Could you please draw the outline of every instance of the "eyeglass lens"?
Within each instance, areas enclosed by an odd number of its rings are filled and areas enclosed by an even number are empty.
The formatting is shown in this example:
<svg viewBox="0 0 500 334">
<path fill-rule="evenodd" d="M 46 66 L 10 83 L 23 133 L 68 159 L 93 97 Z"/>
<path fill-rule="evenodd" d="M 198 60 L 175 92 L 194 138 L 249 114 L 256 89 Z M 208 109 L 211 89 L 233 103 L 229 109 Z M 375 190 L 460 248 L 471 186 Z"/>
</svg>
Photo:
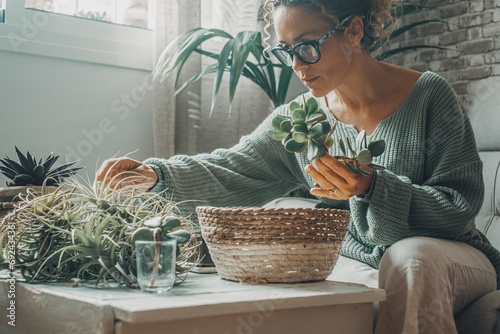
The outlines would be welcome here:
<svg viewBox="0 0 500 334">
<path fill-rule="evenodd" d="M 294 48 L 294 54 L 298 56 L 300 60 L 309 63 L 313 63 L 317 61 L 319 57 L 318 51 L 313 45 L 309 44 L 303 44 Z M 275 54 L 281 62 L 289 66 L 293 65 L 293 58 L 291 54 L 283 50 L 276 50 Z"/>
</svg>

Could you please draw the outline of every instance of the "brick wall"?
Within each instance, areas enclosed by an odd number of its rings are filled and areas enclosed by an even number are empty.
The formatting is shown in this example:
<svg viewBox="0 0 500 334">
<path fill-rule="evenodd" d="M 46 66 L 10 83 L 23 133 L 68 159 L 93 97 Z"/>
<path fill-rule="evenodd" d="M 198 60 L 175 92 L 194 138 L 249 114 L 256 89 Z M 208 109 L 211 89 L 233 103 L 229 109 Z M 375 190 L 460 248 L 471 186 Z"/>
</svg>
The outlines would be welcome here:
<svg viewBox="0 0 500 334">
<path fill-rule="evenodd" d="M 388 60 L 388 62 L 421 71 L 431 70 L 445 77 L 450 83 L 462 100 L 465 106 L 469 105 L 473 97 L 469 94 L 471 85 L 490 76 L 500 76 L 500 0 L 474 0 L 470 1 L 458 0 L 429 0 L 428 5 L 431 9 L 408 15 L 401 20 L 400 25 L 405 25 L 412 22 L 430 19 L 437 19 L 445 22 L 431 23 L 411 30 L 394 40 L 390 48 L 419 45 L 423 44 L 441 46 L 449 50 L 422 49 L 394 56 Z"/>
</svg>

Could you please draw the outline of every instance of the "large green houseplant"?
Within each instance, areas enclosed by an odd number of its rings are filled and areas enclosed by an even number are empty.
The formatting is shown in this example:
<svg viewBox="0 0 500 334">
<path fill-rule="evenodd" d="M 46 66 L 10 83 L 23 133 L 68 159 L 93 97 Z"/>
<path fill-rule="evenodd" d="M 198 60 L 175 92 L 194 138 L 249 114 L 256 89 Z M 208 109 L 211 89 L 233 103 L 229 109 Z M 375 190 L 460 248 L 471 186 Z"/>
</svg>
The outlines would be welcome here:
<svg viewBox="0 0 500 334">
<path fill-rule="evenodd" d="M 179 36 L 164 49 L 153 72 L 154 78 L 163 81 L 169 76 L 176 72 L 175 87 L 178 87 L 180 73 L 187 60 L 194 52 L 214 60 L 213 64 L 207 66 L 201 71 L 187 80 L 177 89 L 175 94 L 179 93 L 190 84 L 198 80 L 205 75 L 215 73 L 212 98 L 211 111 L 213 111 L 224 73 L 229 71 L 229 101 L 231 106 L 241 74 L 257 84 L 268 96 L 276 108 L 285 103 L 290 81 L 293 71 L 292 69 L 281 64 L 275 64 L 262 55 L 263 49 L 261 32 L 255 31 L 241 31 L 234 37 L 225 31 L 218 29 L 195 28 Z M 444 22 L 436 19 L 419 21 L 397 28 L 389 36 L 380 40 L 369 50 L 376 59 L 383 60 L 402 52 L 425 48 L 433 48 L 442 49 L 442 47 L 429 45 L 419 45 L 408 47 L 402 47 L 381 51 L 382 46 L 390 44 L 391 40 L 414 28 L 434 22 Z M 421 1 L 419 5 L 411 1 L 404 1 L 401 5 L 395 6 L 392 10 L 394 16 L 400 19 L 409 14 L 417 11 L 431 9 L 426 6 L 427 1 Z M 227 41 L 218 53 L 203 50 L 202 44 L 213 38 L 223 38 Z M 279 76 L 275 73 L 279 69 Z M 387 29 L 391 29 L 388 24 Z"/>
</svg>

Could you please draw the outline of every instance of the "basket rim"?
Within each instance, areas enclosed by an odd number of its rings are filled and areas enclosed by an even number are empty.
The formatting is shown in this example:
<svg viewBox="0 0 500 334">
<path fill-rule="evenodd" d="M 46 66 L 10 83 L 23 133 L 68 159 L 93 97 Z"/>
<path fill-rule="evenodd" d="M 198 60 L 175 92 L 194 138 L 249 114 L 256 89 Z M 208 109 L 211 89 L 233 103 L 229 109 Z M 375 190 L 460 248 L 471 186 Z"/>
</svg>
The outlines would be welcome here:
<svg viewBox="0 0 500 334">
<path fill-rule="evenodd" d="M 199 206 L 195 208 L 197 213 L 213 212 L 228 213 L 228 212 L 234 215 L 242 214 L 240 215 L 248 215 L 264 213 L 269 214 L 278 213 L 276 214 L 291 213 L 324 213 L 333 214 L 331 213 L 346 214 L 351 212 L 349 210 L 332 208 L 268 208 L 245 206 L 226 207 L 208 206 Z"/>
</svg>

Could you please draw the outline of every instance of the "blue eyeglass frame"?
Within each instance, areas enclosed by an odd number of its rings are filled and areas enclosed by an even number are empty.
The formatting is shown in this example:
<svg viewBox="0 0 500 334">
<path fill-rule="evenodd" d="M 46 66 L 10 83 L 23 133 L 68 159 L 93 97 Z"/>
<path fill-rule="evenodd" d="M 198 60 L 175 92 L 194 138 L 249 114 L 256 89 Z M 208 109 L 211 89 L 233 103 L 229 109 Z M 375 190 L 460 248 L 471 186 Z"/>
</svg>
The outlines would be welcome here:
<svg viewBox="0 0 500 334">
<path fill-rule="evenodd" d="M 340 22 L 340 24 L 335 26 L 327 32 L 321 37 L 315 41 L 307 41 L 301 42 L 297 44 L 291 48 L 284 47 L 284 46 L 280 47 L 276 47 L 271 50 L 271 52 L 282 64 L 289 67 L 293 65 L 284 62 L 277 53 L 279 51 L 283 51 L 289 54 L 293 63 L 293 55 L 297 56 L 302 62 L 309 64 L 314 64 L 318 62 L 321 58 L 321 54 L 319 48 L 319 46 L 339 29 L 339 27 L 343 26 L 350 20 L 357 15 L 350 15 Z M 315 49 L 318 54 L 318 58 L 316 60 L 312 61 L 305 60 L 297 53 L 294 51 L 299 47 L 304 45 L 312 45 Z M 361 16 L 362 20 L 365 16 Z"/>
</svg>

